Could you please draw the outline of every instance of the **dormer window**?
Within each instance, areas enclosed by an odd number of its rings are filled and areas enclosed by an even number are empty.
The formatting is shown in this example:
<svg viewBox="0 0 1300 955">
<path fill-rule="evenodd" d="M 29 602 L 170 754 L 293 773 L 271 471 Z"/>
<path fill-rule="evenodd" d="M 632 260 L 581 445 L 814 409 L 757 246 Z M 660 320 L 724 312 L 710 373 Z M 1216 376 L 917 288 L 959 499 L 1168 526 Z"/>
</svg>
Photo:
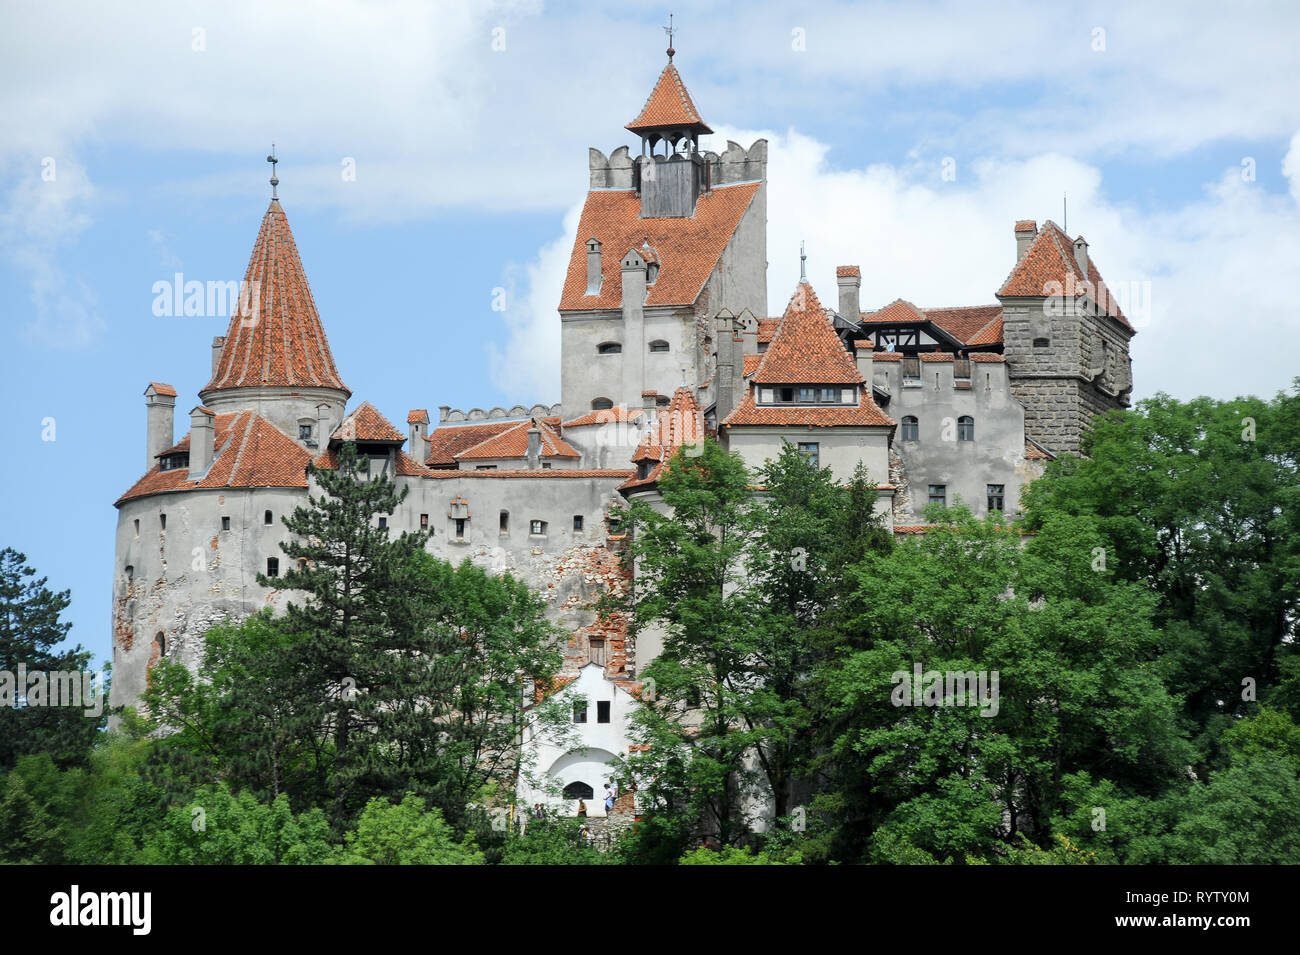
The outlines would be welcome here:
<svg viewBox="0 0 1300 955">
<path fill-rule="evenodd" d="M 177 469 L 186 469 L 189 465 L 189 456 L 187 452 L 181 452 L 160 456 L 159 471 L 167 471 Z"/>
<path fill-rule="evenodd" d="M 620 343 L 609 342 L 598 344 L 598 354 L 604 355 L 621 354 L 622 347 Z"/>
<path fill-rule="evenodd" d="M 758 392 L 758 404 L 820 405 L 846 405 L 853 404 L 857 398 L 856 389 L 850 386 L 777 386 L 775 387 L 759 387 Z"/>
<path fill-rule="evenodd" d="M 647 264 L 647 284 L 653 285 L 656 281 L 659 269 L 658 263 L 652 263 Z"/>
</svg>

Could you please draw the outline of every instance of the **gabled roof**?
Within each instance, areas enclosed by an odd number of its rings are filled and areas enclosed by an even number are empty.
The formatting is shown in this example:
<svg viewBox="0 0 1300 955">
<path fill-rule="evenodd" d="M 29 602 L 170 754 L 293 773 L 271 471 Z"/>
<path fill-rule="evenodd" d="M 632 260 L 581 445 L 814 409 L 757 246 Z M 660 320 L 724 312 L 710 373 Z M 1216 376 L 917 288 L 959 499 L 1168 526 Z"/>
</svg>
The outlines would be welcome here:
<svg viewBox="0 0 1300 955">
<path fill-rule="evenodd" d="M 835 332 L 823 307 L 809 283 L 801 282 L 793 294 L 775 335 L 753 375 L 754 382 L 764 384 L 858 384 L 864 380 L 852 358 Z"/>
<path fill-rule="evenodd" d="M 200 481 L 190 481 L 188 468 L 160 471 L 156 465 L 118 499 L 116 503 L 160 492 L 207 488 L 238 487 L 307 487 L 306 467 L 311 458 L 310 454 L 264 418 L 248 410 L 242 412 L 216 415 L 214 422 L 214 460 L 206 475 Z M 189 450 L 189 434 L 166 453 Z"/>
<path fill-rule="evenodd" d="M 363 402 L 346 416 L 330 437 L 330 441 L 364 441 L 403 444 L 406 439 L 370 402 Z"/>
<path fill-rule="evenodd" d="M 151 382 L 147 387 L 144 393 L 147 394 L 152 390 L 156 395 L 174 397 L 178 396 L 176 389 L 172 386 L 168 384 L 159 382 Z"/>
<path fill-rule="evenodd" d="M 679 387 L 675 392 L 668 406 L 660 411 L 653 427 L 632 455 L 632 462 L 655 461 L 646 477 L 632 479 L 619 486 L 619 490 L 626 490 L 655 484 L 662 475 L 668 461 L 680 446 L 697 444 L 705 439 L 705 430 L 703 414 L 693 390 L 688 387 Z"/>
<path fill-rule="evenodd" d="M 465 449 L 480 443 L 490 436 L 498 434 L 517 425 L 518 421 L 494 421 L 489 423 L 438 427 L 429 436 L 429 454 L 425 463 L 429 468 L 454 468 L 456 464 L 455 456 Z"/>
<path fill-rule="evenodd" d="M 861 314 L 860 321 L 863 326 L 903 324 L 929 322 L 960 343 L 971 345 L 994 345 L 1002 343 L 1002 308 L 1001 304 L 954 307 L 920 308 L 909 301 L 898 299 L 878 310 Z"/>
<path fill-rule="evenodd" d="M 620 308 L 622 295 L 621 255 L 630 249 L 640 249 L 647 240 L 657 254 L 661 266 L 655 283 L 648 288 L 645 306 L 694 305 L 761 184 L 752 182 L 717 187 L 699 197 L 693 217 L 641 218 L 641 203 L 634 190 L 596 190 L 588 193 L 580 219 L 559 306 L 560 311 Z M 598 294 L 588 295 L 586 241 L 594 237 L 601 243 L 602 282 Z"/>
<path fill-rule="evenodd" d="M 540 450 L 542 458 L 579 458 L 579 453 L 541 420 L 532 419 L 524 422 L 519 422 L 494 435 L 487 436 L 483 441 L 467 447 L 453 456 L 457 459 L 502 458 L 523 458 L 527 455 L 529 429 L 536 426 L 540 435 Z"/>
<path fill-rule="evenodd" d="M 1079 294 L 1090 287 L 1090 298 L 1103 307 L 1106 313 L 1131 330 L 1132 326 L 1124 316 L 1117 302 L 1104 283 L 1090 254 L 1086 277 L 1080 268 L 1074 253 L 1073 240 L 1051 220 L 1047 220 L 997 293 L 998 297 L 1041 297 L 1049 294 L 1049 283 L 1059 283 L 1063 294 Z"/>
<path fill-rule="evenodd" d="M 414 409 L 408 412 L 407 421 L 408 424 L 429 423 L 429 417 L 427 409 Z"/>
<path fill-rule="evenodd" d="M 273 198 L 262 221 L 241 289 L 240 301 L 232 315 L 218 367 L 200 395 L 218 389 L 265 386 L 325 387 L 349 392 L 339 377 L 285 213 L 277 200 Z M 251 290 L 245 303 L 243 290 Z"/>
<path fill-rule="evenodd" d="M 639 134 L 666 128 L 691 128 L 700 133 L 713 133 L 712 129 L 705 124 L 694 104 L 675 66 L 670 61 L 661 73 L 642 110 L 625 128 Z"/>
</svg>

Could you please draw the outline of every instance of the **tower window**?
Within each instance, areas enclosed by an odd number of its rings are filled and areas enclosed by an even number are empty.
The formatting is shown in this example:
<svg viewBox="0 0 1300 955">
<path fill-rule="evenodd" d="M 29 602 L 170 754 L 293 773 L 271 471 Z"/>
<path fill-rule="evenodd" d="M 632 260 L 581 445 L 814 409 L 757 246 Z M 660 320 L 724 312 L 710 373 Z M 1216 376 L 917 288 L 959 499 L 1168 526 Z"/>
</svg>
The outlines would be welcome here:
<svg viewBox="0 0 1300 955">
<path fill-rule="evenodd" d="M 140 524 L 139 519 L 134 519 L 134 532 L 136 537 L 140 536 L 139 535 L 139 526 Z"/>
<path fill-rule="evenodd" d="M 657 340 L 649 343 L 649 351 L 652 353 L 667 353 L 670 349 L 669 343 L 662 340 Z"/>
<path fill-rule="evenodd" d="M 463 518 L 457 518 L 455 521 L 455 535 L 457 540 L 464 540 L 467 519 Z"/>
<path fill-rule="evenodd" d="M 155 635 L 154 644 L 157 651 L 157 656 L 161 657 L 166 655 L 166 639 L 164 633 L 160 631 Z"/>
<path fill-rule="evenodd" d="M 996 484 L 989 484 L 987 487 L 987 508 L 989 512 L 1000 511 L 1004 511 L 1004 485 Z"/>
<path fill-rule="evenodd" d="M 905 416 L 902 420 L 902 441 L 919 441 L 919 425 L 918 418 L 914 416 Z"/>
<path fill-rule="evenodd" d="M 509 512 L 505 510 L 501 510 L 499 517 L 499 533 L 504 535 L 509 533 Z"/>
<path fill-rule="evenodd" d="M 958 441 L 974 441 L 974 421 L 973 417 L 967 416 L 961 416 L 958 420 Z"/>
<path fill-rule="evenodd" d="M 264 513 L 264 524 L 269 525 L 273 524 L 273 515 L 271 510 L 266 510 Z"/>
<path fill-rule="evenodd" d="M 603 723 L 608 724 L 611 720 L 611 703 L 608 701 L 597 701 L 597 723 Z"/>
<path fill-rule="evenodd" d="M 221 527 L 222 531 L 229 531 L 231 527 L 231 518 L 228 516 L 223 516 L 221 519 Z"/>
<path fill-rule="evenodd" d="M 622 349 L 621 343 L 607 342 L 598 345 L 598 354 L 603 355 L 620 354 Z"/>
<path fill-rule="evenodd" d="M 429 515 L 423 512 L 420 516 L 419 526 L 421 530 L 428 530 L 429 526 Z"/>
<path fill-rule="evenodd" d="M 303 441 L 309 441 L 312 436 L 312 426 L 309 424 L 299 424 L 299 439 Z"/>
<path fill-rule="evenodd" d="M 159 516 L 160 522 L 160 529 L 165 531 L 166 527 L 166 514 L 162 512 Z"/>
<path fill-rule="evenodd" d="M 266 577 L 278 577 L 279 571 L 279 565 L 278 558 L 267 558 L 266 573 Z"/>
<path fill-rule="evenodd" d="M 535 536 L 546 535 L 547 523 L 544 521 L 535 519 L 530 521 L 530 534 Z"/>
<path fill-rule="evenodd" d="M 1033 348 L 1046 348 L 1050 346 L 1050 340 L 1047 338 L 1034 338 L 1032 344 Z"/>
<path fill-rule="evenodd" d="M 129 564 L 125 566 L 125 573 L 128 580 L 133 580 L 133 565 Z"/>
<path fill-rule="evenodd" d="M 940 484 L 931 484 L 928 488 L 929 503 L 941 506 L 946 506 L 946 485 Z"/>
<path fill-rule="evenodd" d="M 591 403 L 592 410 L 607 410 L 612 409 L 614 403 L 610 399 L 601 397 L 594 399 Z"/>
<path fill-rule="evenodd" d="M 576 532 L 582 532 L 584 525 L 584 519 L 582 515 L 573 515 L 573 530 Z"/>
</svg>

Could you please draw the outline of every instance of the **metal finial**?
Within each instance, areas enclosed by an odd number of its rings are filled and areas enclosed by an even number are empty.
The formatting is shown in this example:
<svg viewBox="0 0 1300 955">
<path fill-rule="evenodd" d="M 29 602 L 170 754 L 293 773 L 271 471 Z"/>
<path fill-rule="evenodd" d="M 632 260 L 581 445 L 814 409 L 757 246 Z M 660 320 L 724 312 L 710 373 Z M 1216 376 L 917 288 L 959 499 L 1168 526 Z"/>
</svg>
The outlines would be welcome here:
<svg viewBox="0 0 1300 955">
<path fill-rule="evenodd" d="M 670 64 L 675 54 L 673 46 L 673 38 L 675 31 L 672 24 L 673 20 L 673 16 L 670 11 L 670 24 L 663 28 L 667 34 L 669 39 L 669 45 L 667 51 L 666 50 Z"/>
<path fill-rule="evenodd" d="M 267 161 L 272 164 L 272 176 L 269 181 L 273 188 L 273 199 L 278 199 L 277 190 L 279 181 L 276 175 L 276 164 L 279 162 L 275 155 L 275 145 L 273 142 L 272 153 L 267 157 Z"/>
<path fill-rule="evenodd" d="M 801 266 L 801 283 L 806 283 L 806 259 L 807 259 L 804 242 L 801 239 L 801 252 L 800 256 Z"/>
<path fill-rule="evenodd" d="M 681 370 L 682 374 L 682 378 L 681 387 L 683 388 L 687 387 L 687 368 L 682 366 Z"/>
</svg>

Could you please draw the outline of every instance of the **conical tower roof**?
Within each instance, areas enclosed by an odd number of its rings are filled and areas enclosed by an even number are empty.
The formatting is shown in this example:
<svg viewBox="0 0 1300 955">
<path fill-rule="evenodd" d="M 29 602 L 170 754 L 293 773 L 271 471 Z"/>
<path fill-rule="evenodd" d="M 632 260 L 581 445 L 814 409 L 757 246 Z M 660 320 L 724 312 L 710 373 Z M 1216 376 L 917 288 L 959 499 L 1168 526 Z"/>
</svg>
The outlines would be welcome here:
<svg viewBox="0 0 1300 955">
<path fill-rule="evenodd" d="M 200 396 L 219 390 L 267 386 L 331 388 L 351 394 L 339 376 L 284 210 L 277 199 L 272 200 L 263 219 L 241 289 L 240 301 L 231 318 L 218 366 Z"/>
<path fill-rule="evenodd" d="M 670 61 L 665 67 L 639 115 L 624 128 L 642 135 L 652 131 L 668 129 L 692 129 L 697 133 L 713 133 L 712 129 L 703 121 L 690 96 L 677 70 Z"/>
</svg>

